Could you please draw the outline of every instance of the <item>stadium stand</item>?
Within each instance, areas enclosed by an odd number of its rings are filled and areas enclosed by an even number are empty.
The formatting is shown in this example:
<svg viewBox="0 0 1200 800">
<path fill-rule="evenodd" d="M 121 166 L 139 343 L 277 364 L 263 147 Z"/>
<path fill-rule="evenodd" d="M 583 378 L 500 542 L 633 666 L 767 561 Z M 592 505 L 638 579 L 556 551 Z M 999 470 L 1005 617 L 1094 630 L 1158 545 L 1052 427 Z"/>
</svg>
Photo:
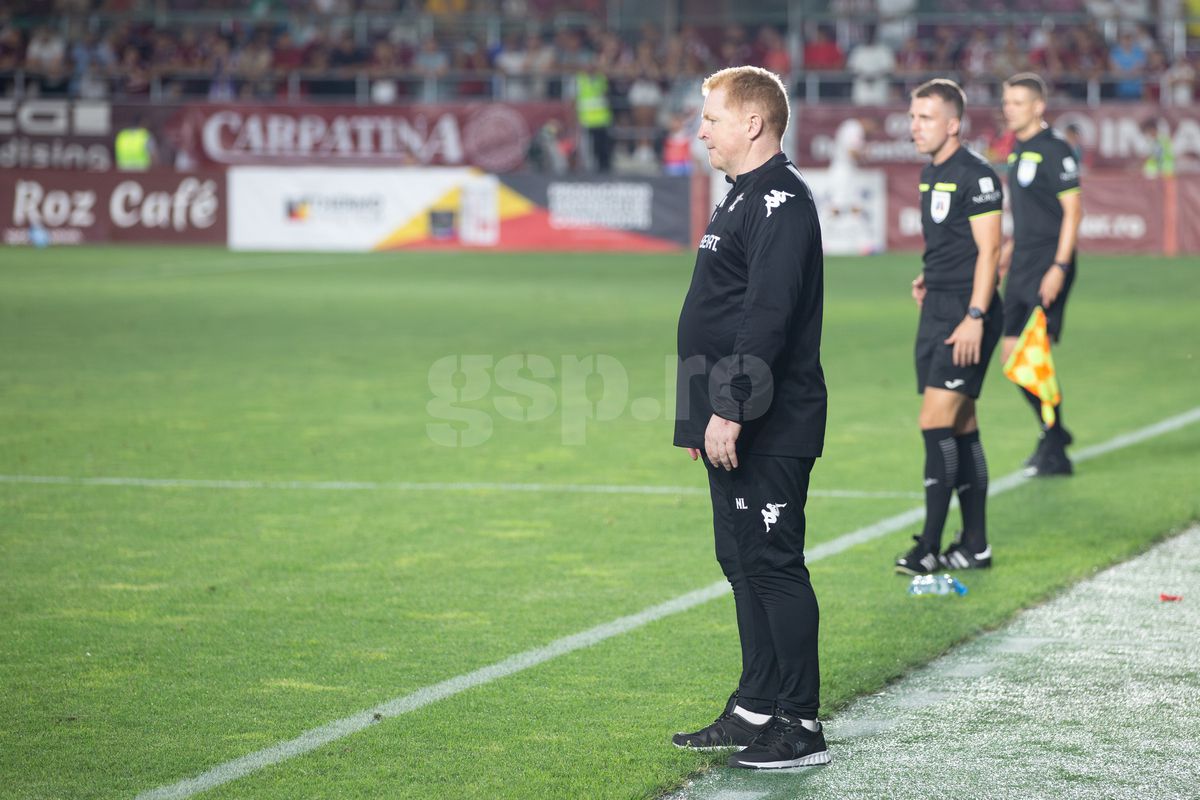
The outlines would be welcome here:
<svg viewBox="0 0 1200 800">
<path fill-rule="evenodd" d="M 901 102 L 909 89 L 932 75 L 951 76 L 964 84 L 973 103 L 996 102 L 1002 79 L 1029 68 L 1046 76 L 1056 101 L 1077 103 L 1148 102 L 1179 106 L 1195 102 L 1197 39 L 1184 20 L 1152 16 L 1148 4 L 1077 0 L 1000 2 L 996 0 L 837 0 L 803 3 L 803 14 L 778 2 L 767 7 L 777 12 L 734 12 L 734 4 L 684 0 L 678 12 L 650 22 L 624 2 L 520 0 L 258 0 L 249 6 L 229 0 L 15 0 L 0 11 L 0 98 L 60 97 L 158 103 L 210 101 L 397 103 L 502 100 L 571 99 L 577 69 L 597 61 L 607 75 L 618 155 L 657 163 L 674 118 L 693 103 L 698 78 L 735 62 L 760 64 L 785 76 L 795 95 L 806 103 Z M 671 23 L 675 17 L 707 25 Z M 878 78 L 866 73 L 884 67 Z"/>
</svg>

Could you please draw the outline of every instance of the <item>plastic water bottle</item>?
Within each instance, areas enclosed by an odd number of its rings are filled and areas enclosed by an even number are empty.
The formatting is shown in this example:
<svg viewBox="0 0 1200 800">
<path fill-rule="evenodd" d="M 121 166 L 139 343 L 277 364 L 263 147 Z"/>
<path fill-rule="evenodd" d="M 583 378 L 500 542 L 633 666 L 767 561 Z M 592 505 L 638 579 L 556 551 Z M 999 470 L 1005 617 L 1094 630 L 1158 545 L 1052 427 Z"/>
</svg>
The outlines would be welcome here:
<svg viewBox="0 0 1200 800">
<path fill-rule="evenodd" d="M 925 575 L 915 576 L 910 583 L 908 590 L 909 596 L 919 596 L 932 595 L 947 596 L 951 595 L 958 596 L 966 595 L 968 589 L 960 581 L 946 573 L 939 575 Z"/>
</svg>

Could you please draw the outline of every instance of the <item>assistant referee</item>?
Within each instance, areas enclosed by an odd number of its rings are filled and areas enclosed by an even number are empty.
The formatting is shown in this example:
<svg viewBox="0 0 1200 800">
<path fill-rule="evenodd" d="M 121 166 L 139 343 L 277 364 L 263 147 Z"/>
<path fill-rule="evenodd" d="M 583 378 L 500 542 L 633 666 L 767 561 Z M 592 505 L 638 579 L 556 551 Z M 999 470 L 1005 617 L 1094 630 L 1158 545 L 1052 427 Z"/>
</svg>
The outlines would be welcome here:
<svg viewBox="0 0 1200 800">
<path fill-rule="evenodd" d="M 1008 358 L 1033 310 L 1040 305 L 1046 311 L 1048 336 L 1054 344 L 1061 338 L 1067 301 L 1076 277 L 1076 247 L 1082 214 L 1079 165 L 1070 144 L 1044 122 L 1046 87 L 1039 75 L 1021 72 L 1005 81 L 1002 104 L 1007 125 L 1015 134 L 1014 150 L 1009 157 L 1009 187 L 1013 218 L 1013 236 L 1001 253 L 1001 275 L 1007 272 L 1003 358 Z M 1041 432 L 1036 450 L 1026 461 L 1027 474 L 1037 477 L 1072 474 L 1073 467 L 1065 449 L 1073 440 L 1064 424 L 1062 403 L 1057 406 L 1055 423 L 1048 427 L 1043 426 L 1040 396 L 1019 388 L 1035 414 Z"/>
<path fill-rule="evenodd" d="M 830 759 L 817 714 L 819 704 L 818 607 L 804 559 L 805 507 L 810 472 L 823 447 L 827 394 L 819 355 L 823 304 L 823 250 L 817 214 L 808 186 L 780 149 L 789 114 L 786 92 L 778 76 L 755 66 L 722 69 L 703 82 L 705 99 L 699 137 L 706 146 L 711 166 L 725 174 L 730 186 L 699 243 L 695 270 L 678 322 L 679 367 L 674 445 L 687 449 L 693 460 L 703 455 L 709 479 L 717 558 L 733 589 L 742 658 L 741 677 L 722 714 L 706 728 L 673 737 L 677 746 L 698 749 L 738 748 L 728 762 L 734 767 L 777 768 L 827 763 Z"/>
</svg>

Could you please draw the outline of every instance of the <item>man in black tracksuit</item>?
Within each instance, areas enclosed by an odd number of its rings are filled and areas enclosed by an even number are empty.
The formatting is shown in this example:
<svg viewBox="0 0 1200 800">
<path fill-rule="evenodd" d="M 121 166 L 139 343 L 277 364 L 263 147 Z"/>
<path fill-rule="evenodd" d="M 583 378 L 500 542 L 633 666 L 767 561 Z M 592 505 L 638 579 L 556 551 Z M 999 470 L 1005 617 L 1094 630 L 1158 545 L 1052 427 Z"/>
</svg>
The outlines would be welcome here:
<svg viewBox="0 0 1200 800">
<path fill-rule="evenodd" d="M 699 749 L 740 748 L 730 759 L 731 767 L 772 768 L 828 763 L 829 756 L 819 723 L 818 608 L 804 560 L 805 506 L 810 470 L 822 451 L 826 416 L 826 390 L 819 356 L 823 295 L 823 260 L 820 227 L 810 190 L 779 147 L 788 118 L 787 94 L 777 76 L 754 66 L 722 70 L 704 81 L 705 103 L 699 137 L 708 149 L 711 166 L 725 173 L 731 188 L 718 205 L 699 245 L 694 275 L 681 312 L 678 331 L 679 367 L 674 445 L 686 448 L 694 459 L 703 454 L 709 477 L 717 557 L 733 589 L 742 654 L 742 674 L 723 714 L 707 728 L 674 737 L 675 745 Z"/>
<path fill-rule="evenodd" d="M 912 284 L 912 295 L 921 310 L 915 352 L 917 391 L 923 395 L 919 421 L 925 449 L 924 478 L 926 513 L 923 529 L 912 548 L 894 564 L 897 572 L 912 575 L 928 574 L 940 567 L 959 569 L 990 567 L 991 551 L 986 535 L 987 468 L 975 408 L 991 356 L 1001 336 L 1004 315 L 996 284 L 1001 235 L 1002 188 L 998 176 L 985 160 L 961 144 L 959 135 L 965 102 L 963 91 L 955 82 L 936 78 L 914 90 L 910 108 L 910 128 L 917 150 L 932 159 L 922 171 L 919 186 L 925 247 L 922 272 Z M 951 498 L 957 491 L 963 518 L 963 531 L 945 552 L 938 552 Z"/>
</svg>

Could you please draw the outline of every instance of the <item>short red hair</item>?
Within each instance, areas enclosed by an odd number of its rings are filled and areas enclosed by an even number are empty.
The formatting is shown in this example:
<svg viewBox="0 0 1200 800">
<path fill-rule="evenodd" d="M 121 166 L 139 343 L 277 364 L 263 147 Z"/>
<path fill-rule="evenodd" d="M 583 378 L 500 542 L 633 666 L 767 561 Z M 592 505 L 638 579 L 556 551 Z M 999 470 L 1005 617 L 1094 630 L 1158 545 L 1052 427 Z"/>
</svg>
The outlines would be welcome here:
<svg viewBox="0 0 1200 800">
<path fill-rule="evenodd" d="M 765 130 L 782 138 L 790 119 L 790 109 L 785 86 L 777 74 L 756 66 L 739 66 L 726 68 L 712 74 L 702 83 L 702 94 L 706 96 L 713 90 L 720 88 L 725 90 L 728 104 L 738 109 L 748 106 L 762 114 Z"/>
</svg>

